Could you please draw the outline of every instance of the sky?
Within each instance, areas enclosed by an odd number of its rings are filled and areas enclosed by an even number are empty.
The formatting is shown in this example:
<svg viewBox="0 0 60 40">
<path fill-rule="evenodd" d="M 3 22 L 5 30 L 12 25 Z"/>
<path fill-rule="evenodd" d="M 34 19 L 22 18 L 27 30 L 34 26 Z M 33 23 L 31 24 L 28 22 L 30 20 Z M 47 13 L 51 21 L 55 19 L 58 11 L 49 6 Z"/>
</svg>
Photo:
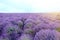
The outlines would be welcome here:
<svg viewBox="0 0 60 40">
<path fill-rule="evenodd" d="M 26 13 L 36 13 L 45 12 L 43 13 L 48 12 L 60 12 L 60 0 L 0 0 L 0 12 L 5 12 L 3 13 L 7 12 L 8 13 L 12 12 L 15 13 L 13 12 Z"/>
</svg>

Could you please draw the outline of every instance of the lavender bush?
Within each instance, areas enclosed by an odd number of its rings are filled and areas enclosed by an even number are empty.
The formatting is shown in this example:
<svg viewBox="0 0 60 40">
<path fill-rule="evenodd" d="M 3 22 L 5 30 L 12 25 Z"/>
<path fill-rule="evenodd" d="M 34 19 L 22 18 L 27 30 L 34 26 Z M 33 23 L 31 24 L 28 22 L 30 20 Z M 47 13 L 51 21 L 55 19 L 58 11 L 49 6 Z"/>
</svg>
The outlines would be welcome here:
<svg viewBox="0 0 60 40">
<path fill-rule="evenodd" d="M 4 27 L 4 30 L 5 36 L 9 38 L 9 40 L 17 40 L 17 36 L 18 38 L 21 34 L 21 30 L 17 27 L 19 26 L 14 25 L 16 26 L 12 25 L 8 24 L 10 25 L 6 25 L 8 26 Z"/>
<path fill-rule="evenodd" d="M 36 33 L 34 40 L 59 40 L 59 35 L 58 34 L 60 33 L 55 30 L 51 30 L 47 29 L 48 30 L 40 30 L 40 31 Z"/>
<path fill-rule="evenodd" d="M 27 34 L 22 34 L 20 38 L 17 39 L 20 40 L 33 40 L 33 37 L 31 35 Z"/>
</svg>

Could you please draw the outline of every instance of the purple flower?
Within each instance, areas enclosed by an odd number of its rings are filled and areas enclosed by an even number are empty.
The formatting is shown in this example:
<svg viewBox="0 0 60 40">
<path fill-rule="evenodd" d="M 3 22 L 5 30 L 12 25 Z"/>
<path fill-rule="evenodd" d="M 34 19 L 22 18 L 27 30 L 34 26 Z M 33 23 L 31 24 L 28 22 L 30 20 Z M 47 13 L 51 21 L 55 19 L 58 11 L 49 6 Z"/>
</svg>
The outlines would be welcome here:
<svg viewBox="0 0 60 40">
<path fill-rule="evenodd" d="M 18 40 L 33 40 L 33 37 L 31 35 L 27 34 L 22 34 L 21 37 L 18 38 Z"/>
<path fill-rule="evenodd" d="M 35 24 L 35 20 L 31 19 L 27 19 L 25 22 L 24 29 L 30 29 L 34 28 Z"/>
<path fill-rule="evenodd" d="M 0 40 L 9 40 L 6 36 L 6 38 L 0 37 Z"/>
<path fill-rule="evenodd" d="M 51 30 L 47 29 L 48 30 L 40 30 L 40 31 L 36 33 L 34 40 L 59 40 L 59 35 L 58 34 L 60 33 L 55 30 Z"/>
<path fill-rule="evenodd" d="M 28 34 L 34 37 L 35 35 L 35 31 L 32 29 L 25 29 L 23 33 Z"/>
<path fill-rule="evenodd" d="M 6 35 L 4 36 L 6 36 L 11 40 L 16 40 L 21 34 L 21 30 L 17 27 L 19 26 L 14 25 L 16 26 L 12 25 L 8 25 L 4 28 L 4 32 Z"/>
<path fill-rule="evenodd" d="M 24 32 L 32 35 L 33 34 L 34 35 L 35 34 L 35 30 L 34 29 L 36 25 L 37 22 L 35 20 L 31 19 L 27 19 L 25 22 L 24 28 Z"/>
<path fill-rule="evenodd" d="M 1 22 L 0 25 L 0 37 L 2 35 L 4 31 L 3 32 L 3 28 L 7 25 L 3 22 Z"/>
</svg>

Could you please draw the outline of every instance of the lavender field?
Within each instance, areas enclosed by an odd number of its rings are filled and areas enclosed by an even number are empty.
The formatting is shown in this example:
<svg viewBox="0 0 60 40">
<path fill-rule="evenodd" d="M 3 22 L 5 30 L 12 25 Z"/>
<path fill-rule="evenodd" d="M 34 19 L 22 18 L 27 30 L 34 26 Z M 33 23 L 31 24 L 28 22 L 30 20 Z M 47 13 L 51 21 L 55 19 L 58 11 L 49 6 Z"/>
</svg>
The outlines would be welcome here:
<svg viewBox="0 0 60 40">
<path fill-rule="evenodd" d="M 43 13 L 37 14 L 39 13 L 32 14 L 34 13 L 27 13 L 29 14 L 25 13 L 19 13 L 21 14 L 17 13 L 0 13 L 0 40 L 60 40 L 60 14 L 59 13 L 55 13 L 54 15 L 54 13 L 50 14 L 46 13 L 45 14 Z"/>
</svg>

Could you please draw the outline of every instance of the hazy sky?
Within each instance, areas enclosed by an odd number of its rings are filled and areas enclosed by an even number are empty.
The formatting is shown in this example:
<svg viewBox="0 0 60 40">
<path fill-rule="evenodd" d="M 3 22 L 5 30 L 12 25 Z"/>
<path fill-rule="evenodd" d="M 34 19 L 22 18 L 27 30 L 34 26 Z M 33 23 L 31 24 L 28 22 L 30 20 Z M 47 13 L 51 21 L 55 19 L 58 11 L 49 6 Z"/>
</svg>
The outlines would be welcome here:
<svg viewBox="0 0 60 40">
<path fill-rule="evenodd" d="M 30 12 L 28 13 L 33 12 L 49 12 L 60 11 L 60 0 L 0 0 L 0 12 Z"/>
</svg>

